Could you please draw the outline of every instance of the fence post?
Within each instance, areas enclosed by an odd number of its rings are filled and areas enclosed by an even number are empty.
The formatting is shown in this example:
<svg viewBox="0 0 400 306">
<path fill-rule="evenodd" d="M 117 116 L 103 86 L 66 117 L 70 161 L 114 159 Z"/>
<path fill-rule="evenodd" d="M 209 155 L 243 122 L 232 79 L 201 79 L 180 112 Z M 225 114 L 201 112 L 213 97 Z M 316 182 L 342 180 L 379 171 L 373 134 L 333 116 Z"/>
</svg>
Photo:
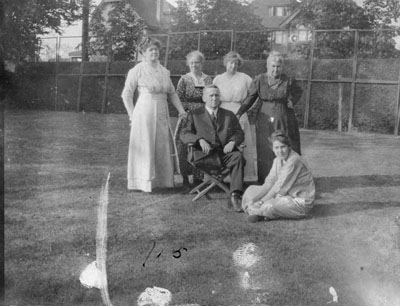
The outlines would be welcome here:
<svg viewBox="0 0 400 306">
<path fill-rule="evenodd" d="M 82 88 L 83 78 L 84 66 L 83 68 L 84 63 L 83 58 L 80 65 L 79 77 L 78 84 L 77 102 L 77 104 L 76 111 L 79 112 L 80 110 L 81 96 Z"/>
<path fill-rule="evenodd" d="M 343 83 L 338 83 L 339 87 L 338 94 L 338 131 L 341 132 L 342 132 L 342 110 L 343 92 Z M 340 75 L 338 75 L 338 80 L 341 80 L 342 78 L 342 76 Z"/>
<path fill-rule="evenodd" d="M 164 67 L 167 67 L 168 60 L 168 56 L 170 44 L 170 35 L 168 32 L 166 47 L 164 63 Z"/>
<path fill-rule="evenodd" d="M 234 42 L 235 30 L 231 30 L 231 44 L 230 51 L 233 51 L 234 49 Z"/>
<path fill-rule="evenodd" d="M 201 30 L 199 30 L 198 35 L 198 49 L 197 47 L 198 51 L 200 51 L 200 47 L 201 37 Z"/>
<path fill-rule="evenodd" d="M 310 53 L 310 59 L 309 72 L 307 82 L 306 101 L 304 119 L 303 126 L 304 128 L 308 128 L 309 113 L 310 109 L 311 89 L 311 83 L 313 71 L 313 63 L 314 53 L 316 33 L 314 29 L 312 32 L 311 50 Z"/>
<path fill-rule="evenodd" d="M 108 77 L 109 71 L 110 63 L 112 56 L 112 36 L 110 39 L 110 43 L 108 44 L 107 53 L 107 60 L 105 70 L 104 83 L 104 87 L 102 101 L 101 113 L 104 114 L 106 111 L 106 107 L 108 90 L 108 86 L 109 76 Z"/>
<path fill-rule="evenodd" d="M 396 117 L 395 126 L 394 135 L 396 136 L 398 135 L 400 120 L 400 59 L 399 62 L 399 68 L 398 83 L 397 100 Z"/>
<path fill-rule="evenodd" d="M 352 76 L 351 87 L 350 104 L 349 115 L 348 128 L 348 132 L 351 132 L 353 124 L 354 109 L 355 91 L 356 83 L 355 83 L 357 75 L 358 59 L 358 52 L 359 34 L 358 30 L 355 30 L 355 39 L 354 50 L 353 59 Z"/>
<path fill-rule="evenodd" d="M 233 50 L 236 50 L 237 42 L 237 33 L 235 30 L 234 33 L 233 38 L 234 36 L 233 41 Z"/>
<path fill-rule="evenodd" d="M 55 77 L 55 97 L 54 106 L 54 110 L 57 111 L 58 99 L 58 82 L 59 64 L 59 58 L 60 40 L 60 36 L 57 36 L 56 39 L 56 58 Z"/>
<path fill-rule="evenodd" d="M 140 50 L 140 42 L 139 39 L 136 43 L 136 47 L 135 58 L 135 65 L 138 61 Z"/>
<path fill-rule="evenodd" d="M 35 61 L 33 62 L 39 62 L 40 57 L 40 53 L 42 44 L 42 38 L 38 38 L 38 42 L 37 49 L 35 55 Z"/>
</svg>

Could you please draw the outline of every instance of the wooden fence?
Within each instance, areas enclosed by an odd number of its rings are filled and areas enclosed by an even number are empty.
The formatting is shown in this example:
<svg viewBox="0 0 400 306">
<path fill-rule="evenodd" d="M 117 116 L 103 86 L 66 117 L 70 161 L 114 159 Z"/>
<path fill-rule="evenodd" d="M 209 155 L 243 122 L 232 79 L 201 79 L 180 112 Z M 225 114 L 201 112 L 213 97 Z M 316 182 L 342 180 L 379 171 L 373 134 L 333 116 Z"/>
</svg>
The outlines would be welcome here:
<svg viewBox="0 0 400 306">
<path fill-rule="evenodd" d="M 338 103 L 338 130 L 342 131 L 342 97 L 343 89 L 341 84 L 349 84 L 351 88 L 349 108 L 350 107 L 347 127 L 347 131 L 352 131 L 353 127 L 354 109 L 356 86 L 362 84 L 395 86 L 397 89 L 396 103 L 395 104 L 394 135 L 398 135 L 400 120 L 400 60 L 397 58 L 397 70 L 398 68 L 397 80 L 378 79 L 370 78 L 367 79 L 358 77 L 358 68 L 360 63 L 359 54 L 359 33 L 365 30 L 314 30 L 312 34 L 311 46 L 308 60 L 308 71 L 307 75 L 296 79 L 306 83 L 305 103 L 303 125 L 304 129 L 309 127 L 310 106 L 312 86 L 318 83 L 339 84 Z M 317 59 L 314 55 L 315 49 L 315 37 L 320 32 L 328 32 L 341 31 L 353 32 L 354 36 L 354 46 L 353 55 L 351 59 L 352 63 L 351 76 L 347 77 L 337 76 L 337 79 L 331 79 L 315 78 L 314 75 L 315 64 Z M 124 73 L 110 73 L 110 61 L 106 61 L 105 73 L 91 74 L 84 73 L 84 69 L 87 63 L 81 61 L 79 73 L 72 73 L 68 74 L 59 72 L 59 61 L 57 60 L 55 72 L 55 94 L 54 109 L 57 110 L 58 100 L 59 81 L 60 77 L 79 77 L 76 109 L 79 113 L 81 107 L 82 85 L 84 78 L 89 77 L 99 77 L 104 78 L 104 86 L 101 103 L 101 113 L 106 112 L 108 86 L 110 78 L 123 78 L 127 75 Z M 167 66 L 169 61 L 168 56 L 169 40 L 171 36 L 178 33 L 171 33 L 163 35 L 167 37 L 166 55 L 164 59 L 164 65 Z M 172 73 L 171 77 L 177 79 L 181 75 L 174 73 L 173 69 L 170 69 Z M 111 59 L 111 43 L 108 47 L 108 59 Z M 235 45 L 233 42 L 235 36 L 233 31 L 232 34 L 231 51 Z M 200 38 L 198 43 L 200 46 Z"/>
</svg>

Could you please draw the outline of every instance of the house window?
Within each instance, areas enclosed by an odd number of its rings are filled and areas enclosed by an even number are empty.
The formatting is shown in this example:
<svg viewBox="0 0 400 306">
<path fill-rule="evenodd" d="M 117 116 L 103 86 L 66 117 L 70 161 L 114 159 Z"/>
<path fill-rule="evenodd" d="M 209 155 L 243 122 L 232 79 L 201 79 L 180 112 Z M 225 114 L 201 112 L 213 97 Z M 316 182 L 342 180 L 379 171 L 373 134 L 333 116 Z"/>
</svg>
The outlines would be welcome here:
<svg viewBox="0 0 400 306">
<path fill-rule="evenodd" d="M 280 17 L 288 16 L 290 13 L 290 8 L 285 6 L 273 6 L 268 8 L 268 12 L 269 16 Z"/>
<path fill-rule="evenodd" d="M 275 34 L 275 41 L 273 41 L 277 44 L 281 44 L 285 43 L 286 33 L 282 31 L 276 31 Z"/>
</svg>

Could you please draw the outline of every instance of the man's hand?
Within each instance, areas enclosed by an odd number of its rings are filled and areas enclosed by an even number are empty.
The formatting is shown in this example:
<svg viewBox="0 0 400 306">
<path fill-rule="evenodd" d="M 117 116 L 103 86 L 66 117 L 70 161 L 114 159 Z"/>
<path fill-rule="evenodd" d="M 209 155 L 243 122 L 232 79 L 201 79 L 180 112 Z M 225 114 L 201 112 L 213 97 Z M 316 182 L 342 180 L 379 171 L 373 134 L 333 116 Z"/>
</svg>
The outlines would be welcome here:
<svg viewBox="0 0 400 306">
<path fill-rule="evenodd" d="M 202 151 L 203 153 L 208 154 L 210 152 L 211 148 L 210 144 L 206 141 L 204 139 L 200 139 L 199 141 L 200 147 L 201 145 Z"/>
<path fill-rule="evenodd" d="M 233 148 L 235 147 L 235 143 L 234 141 L 230 141 L 230 142 L 226 144 L 223 150 L 224 153 L 226 154 L 232 152 Z"/>
<path fill-rule="evenodd" d="M 289 109 L 293 109 L 294 107 L 294 106 L 292 102 L 293 101 L 288 100 L 287 106 Z"/>
</svg>

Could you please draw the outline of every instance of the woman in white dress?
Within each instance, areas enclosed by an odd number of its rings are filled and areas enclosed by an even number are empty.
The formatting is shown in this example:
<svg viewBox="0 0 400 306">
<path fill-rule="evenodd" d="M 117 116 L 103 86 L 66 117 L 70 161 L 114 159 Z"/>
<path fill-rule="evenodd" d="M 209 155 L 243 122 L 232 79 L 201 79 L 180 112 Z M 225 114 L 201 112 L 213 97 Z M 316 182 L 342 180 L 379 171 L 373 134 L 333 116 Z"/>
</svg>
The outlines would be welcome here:
<svg viewBox="0 0 400 306">
<path fill-rule="evenodd" d="M 160 41 L 146 37 L 140 45 L 140 50 L 144 60 L 129 71 L 125 83 L 121 96 L 131 122 L 127 175 L 128 183 L 128 189 L 150 192 L 157 187 L 174 187 L 174 173 L 177 163 L 170 122 L 167 102 L 168 98 L 178 111 L 180 116 L 186 115 L 171 80 L 169 71 L 159 64 L 159 57 Z M 134 105 L 133 98 L 136 88 L 138 92 L 138 99 Z"/>
<path fill-rule="evenodd" d="M 251 77 L 244 73 L 236 71 L 242 65 L 243 61 L 242 57 L 235 51 L 232 51 L 224 56 L 224 65 L 226 68 L 226 72 L 218 75 L 214 78 L 213 83 L 218 86 L 220 91 L 221 107 L 229 110 L 236 114 L 244 100 L 246 99 L 252 81 Z M 249 120 L 246 114 L 244 114 L 239 121 L 242 128 L 245 134 L 244 149 L 243 154 L 246 161 L 246 165 L 244 171 L 244 175 L 245 179 L 252 179 L 256 177 L 256 171 L 254 166 L 253 145 Z"/>
</svg>

